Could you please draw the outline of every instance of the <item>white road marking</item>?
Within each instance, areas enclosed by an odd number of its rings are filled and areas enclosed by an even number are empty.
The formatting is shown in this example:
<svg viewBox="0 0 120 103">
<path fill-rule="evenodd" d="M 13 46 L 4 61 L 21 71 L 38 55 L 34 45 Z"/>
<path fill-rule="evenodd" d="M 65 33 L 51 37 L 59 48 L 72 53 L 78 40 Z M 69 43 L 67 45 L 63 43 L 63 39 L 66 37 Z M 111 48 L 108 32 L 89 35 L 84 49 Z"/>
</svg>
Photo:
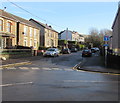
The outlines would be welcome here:
<svg viewBox="0 0 120 103">
<path fill-rule="evenodd" d="M 75 70 L 69 69 L 63 69 L 66 71 L 73 71 Z"/>
<path fill-rule="evenodd" d="M 118 83 L 120 81 L 93 81 L 81 80 L 63 80 L 63 82 L 74 82 L 72 83 L 77 82 L 82 82 L 91 83 L 89 82 L 94 83 Z"/>
<path fill-rule="evenodd" d="M 15 70 L 17 68 L 13 67 L 10 67 L 5 69 L 11 70 Z"/>
<path fill-rule="evenodd" d="M 50 68 L 53 70 L 60 70 L 62 69 L 56 68 Z"/>
<path fill-rule="evenodd" d="M 27 67 L 19 67 L 19 69 L 26 70 L 30 69 Z"/>
<path fill-rule="evenodd" d="M 49 68 L 41 68 L 44 70 L 52 70 Z"/>
<path fill-rule="evenodd" d="M 30 69 L 34 70 L 38 70 L 40 68 L 36 67 L 33 67 Z"/>
<path fill-rule="evenodd" d="M 17 67 L 19 68 L 13 67 L 9 67 L 5 69 L 10 70 L 18 70 L 16 69 L 21 70 L 43 70 L 50 71 L 55 70 L 60 71 L 64 70 L 62 71 L 75 71 L 73 69 L 69 68 L 62 69 L 57 67 L 49 68 L 45 67 L 39 68 L 41 67 Z M 3 68 L 0 68 L 1 71 Z"/>
<path fill-rule="evenodd" d="M 4 69 L 0 67 L 0 70 Z"/>
<path fill-rule="evenodd" d="M 33 84 L 33 82 L 26 82 L 24 83 L 18 83 L 6 84 L 0 85 L 0 87 L 5 87 L 18 85 L 22 85 L 29 84 Z"/>
</svg>

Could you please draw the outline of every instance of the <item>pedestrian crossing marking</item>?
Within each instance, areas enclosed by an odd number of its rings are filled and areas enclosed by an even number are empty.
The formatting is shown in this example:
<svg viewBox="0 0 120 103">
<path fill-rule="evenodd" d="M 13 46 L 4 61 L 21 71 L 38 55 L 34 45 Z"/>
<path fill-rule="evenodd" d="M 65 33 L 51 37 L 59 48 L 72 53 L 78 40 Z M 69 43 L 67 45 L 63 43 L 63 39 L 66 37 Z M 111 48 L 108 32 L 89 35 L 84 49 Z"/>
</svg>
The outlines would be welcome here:
<svg viewBox="0 0 120 103">
<path fill-rule="evenodd" d="M 9 67 L 4 69 L 9 70 L 39 70 L 52 71 L 75 71 L 69 68 L 61 68 L 55 67 L 51 68 L 45 67 Z M 0 68 L 0 70 L 5 70 L 2 68 Z"/>
<path fill-rule="evenodd" d="M 53 70 L 60 70 L 62 69 L 56 68 L 50 68 Z"/>
<path fill-rule="evenodd" d="M 19 69 L 26 70 L 30 69 L 27 67 L 19 67 Z"/>
<path fill-rule="evenodd" d="M 69 69 L 63 69 L 66 71 L 73 71 L 75 70 Z"/>
<path fill-rule="evenodd" d="M 15 70 L 17 68 L 13 67 L 10 67 L 6 69 L 12 70 Z"/>
<path fill-rule="evenodd" d="M 36 67 L 33 67 L 30 69 L 34 70 L 38 70 L 40 68 Z"/>
</svg>

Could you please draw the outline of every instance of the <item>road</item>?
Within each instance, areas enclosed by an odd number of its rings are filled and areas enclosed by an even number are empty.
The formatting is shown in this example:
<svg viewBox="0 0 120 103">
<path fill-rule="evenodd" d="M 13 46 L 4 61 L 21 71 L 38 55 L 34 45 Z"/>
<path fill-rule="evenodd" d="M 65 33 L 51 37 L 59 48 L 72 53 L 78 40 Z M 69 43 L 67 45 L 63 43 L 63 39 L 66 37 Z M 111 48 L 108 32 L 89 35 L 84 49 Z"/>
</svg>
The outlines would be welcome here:
<svg viewBox="0 0 120 103">
<path fill-rule="evenodd" d="M 73 70 L 72 68 L 78 63 L 82 60 L 81 53 L 82 52 L 78 52 L 76 53 L 60 55 L 59 57 L 46 57 L 39 60 L 33 61 L 33 63 L 32 64 L 15 67 L 8 68 L 2 70 L 2 80 L 3 82 L 1 86 L 2 86 L 3 92 L 2 90 L 2 95 L 3 101 L 118 101 L 118 76 L 116 75 L 111 75 L 99 73 L 94 73 L 82 71 Z"/>
</svg>

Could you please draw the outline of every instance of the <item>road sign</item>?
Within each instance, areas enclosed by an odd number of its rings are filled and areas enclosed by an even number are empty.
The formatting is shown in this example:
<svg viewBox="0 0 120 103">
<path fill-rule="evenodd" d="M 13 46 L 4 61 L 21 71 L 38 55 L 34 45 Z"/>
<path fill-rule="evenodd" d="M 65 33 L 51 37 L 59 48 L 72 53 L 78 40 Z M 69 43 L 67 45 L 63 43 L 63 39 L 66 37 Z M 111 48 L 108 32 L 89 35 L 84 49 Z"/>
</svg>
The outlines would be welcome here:
<svg viewBox="0 0 120 103">
<path fill-rule="evenodd" d="M 108 44 L 104 44 L 103 46 L 110 46 Z"/>
<path fill-rule="evenodd" d="M 110 39 L 110 37 L 108 36 L 104 36 L 104 41 L 109 41 Z"/>
</svg>

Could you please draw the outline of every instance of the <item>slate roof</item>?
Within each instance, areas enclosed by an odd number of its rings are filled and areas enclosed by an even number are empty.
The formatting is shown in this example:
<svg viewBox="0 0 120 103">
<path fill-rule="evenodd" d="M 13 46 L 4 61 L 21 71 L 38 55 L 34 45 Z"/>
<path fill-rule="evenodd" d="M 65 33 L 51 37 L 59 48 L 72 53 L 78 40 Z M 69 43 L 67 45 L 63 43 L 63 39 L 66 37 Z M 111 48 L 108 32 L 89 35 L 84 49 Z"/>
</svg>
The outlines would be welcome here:
<svg viewBox="0 0 120 103">
<path fill-rule="evenodd" d="M 113 29 L 116 22 L 118 16 L 120 12 L 120 4 L 119 4 L 117 13 L 113 23 L 112 28 Z"/>
<path fill-rule="evenodd" d="M 58 32 L 48 25 L 46 24 L 44 24 L 38 21 L 31 18 L 29 21 L 31 21 L 31 20 L 44 27 L 45 28 L 46 28 L 53 31 L 58 33 Z"/>
<path fill-rule="evenodd" d="M 19 22 L 26 25 L 39 29 L 36 25 L 28 20 L 25 19 L 18 16 L 12 14 L 0 9 L 0 17 L 6 18 L 7 19 L 12 20 L 16 22 Z"/>
</svg>

